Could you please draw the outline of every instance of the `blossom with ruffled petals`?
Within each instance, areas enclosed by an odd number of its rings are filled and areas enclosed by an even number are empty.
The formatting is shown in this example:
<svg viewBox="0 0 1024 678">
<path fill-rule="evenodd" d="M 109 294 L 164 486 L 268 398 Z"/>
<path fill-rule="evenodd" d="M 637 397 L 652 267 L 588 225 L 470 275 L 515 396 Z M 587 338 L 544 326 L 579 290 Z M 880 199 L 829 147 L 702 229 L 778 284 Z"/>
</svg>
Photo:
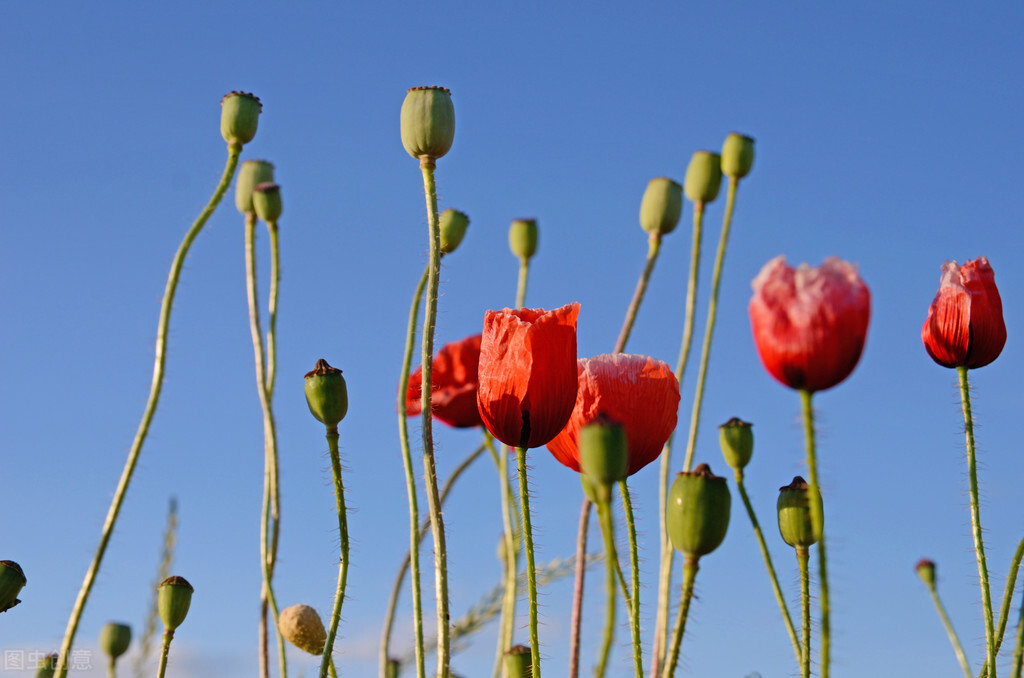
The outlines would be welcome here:
<svg viewBox="0 0 1024 678">
<path fill-rule="evenodd" d="M 452 427 L 476 427 L 482 424 L 477 404 L 478 376 L 478 366 L 480 355 L 481 335 L 474 335 L 457 342 L 448 343 L 440 349 L 432 360 L 432 389 L 431 404 L 433 416 Z M 412 416 L 421 413 L 422 366 L 410 375 L 405 399 L 407 415 Z"/>
<path fill-rule="evenodd" d="M 985 256 L 959 266 L 954 260 L 943 263 L 939 289 L 929 309 L 928 316 L 922 328 L 922 340 L 929 355 L 941 366 L 976 368 L 988 365 L 1000 355 L 1007 337 L 1000 296 L 994 280 L 994 272 Z"/>
</svg>

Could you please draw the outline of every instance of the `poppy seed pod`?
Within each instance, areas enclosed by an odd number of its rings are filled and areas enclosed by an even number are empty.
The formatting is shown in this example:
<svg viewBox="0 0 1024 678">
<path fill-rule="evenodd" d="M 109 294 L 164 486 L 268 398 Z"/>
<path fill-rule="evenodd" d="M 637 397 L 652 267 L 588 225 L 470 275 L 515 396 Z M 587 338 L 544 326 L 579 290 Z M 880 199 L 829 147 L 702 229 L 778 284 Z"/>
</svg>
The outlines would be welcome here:
<svg viewBox="0 0 1024 678">
<path fill-rule="evenodd" d="M 447 88 L 432 86 L 409 88 L 401 109 L 401 136 L 403 144 L 408 153 L 415 158 L 434 160 L 443 156 L 449 151 L 452 145 L 455 131 L 455 114 L 450 92 Z"/>
<path fill-rule="evenodd" d="M 233 91 L 223 97 L 221 101 L 222 110 L 221 123 L 221 132 L 225 141 L 230 144 L 234 143 L 245 144 L 253 139 L 257 131 L 258 119 L 262 109 L 262 105 L 259 99 L 251 93 Z"/>
<path fill-rule="evenodd" d="M 5 612 L 21 602 L 17 597 L 22 588 L 27 584 L 27 580 L 22 569 L 18 563 L 8 560 L 2 560 L 0 564 L 0 612 Z"/>
<path fill-rule="evenodd" d="M 323 654 L 327 634 L 320 617 L 316 610 L 308 605 L 298 604 L 287 608 L 281 611 L 278 622 L 279 628 L 284 638 L 297 647 L 310 654 L 318 656 Z"/>
<path fill-rule="evenodd" d="M 530 678 L 532 675 L 532 653 L 530 647 L 522 645 L 516 645 L 509 649 L 504 656 L 504 665 L 506 673 L 509 678 Z"/>
<path fill-rule="evenodd" d="M 627 477 L 629 468 L 629 456 L 625 430 L 623 426 L 609 417 L 599 414 L 595 420 L 581 427 L 579 434 L 579 450 L 581 471 L 596 484 L 609 488 L 615 483 Z"/>
<path fill-rule="evenodd" d="M 809 486 L 802 477 L 796 475 L 790 485 L 781 487 L 777 503 L 778 524 L 781 536 L 786 543 L 795 548 L 806 548 L 819 541 L 812 526 L 810 505 L 808 499 Z M 819 492 L 819 505 L 821 504 Z"/>
<path fill-rule="evenodd" d="M 714 201 L 719 192 L 722 175 L 721 158 L 719 154 L 708 151 L 701 150 L 694 152 L 687 169 L 684 181 L 684 191 L 688 199 L 695 203 L 704 204 Z"/>
<path fill-rule="evenodd" d="M 750 172 L 754 159 L 754 139 L 750 137 L 734 132 L 729 134 L 723 144 L 721 155 L 721 168 L 724 175 L 737 179 L 743 178 Z"/>
<path fill-rule="evenodd" d="M 323 359 L 319 359 L 313 369 L 305 375 L 305 394 L 308 406 L 314 417 L 329 428 L 336 428 L 346 415 L 348 406 L 347 387 L 341 370 L 331 366 Z"/>
<path fill-rule="evenodd" d="M 752 430 L 752 424 L 745 422 L 734 416 L 725 423 L 719 426 L 719 442 L 724 457 L 728 465 L 736 471 L 741 471 L 751 460 L 754 445 Z"/>
<path fill-rule="evenodd" d="M 283 208 L 279 185 L 271 182 L 263 182 L 255 186 L 252 195 L 252 203 L 255 212 L 259 218 L 268 223 L 276 223 L 282 213 Z"/>
<path fill-rule="evenodd" d="M 130 644 L 132 636 L 131 628 L 128 624 L 109 622 L 101 630 L 99 641 L 100 648 L 112 659 L 116 659 L 126 652 Z"/>
<path fill-rule="evenodd" d="M 454 209 L 445 209 L 439 217 L 440 247 L 442 254 L 449 254 L 457 249 L 464 237 L 469 225 L 469 219 L 467 215 Z"/>
<path fill-rule="evenodd" d="M 189 610 L 192 597 L 194 590 L 192 586 L 185 578 L 178 576 L 171 576 L 163 581 L 158 587 L 158 611 L 166 630 L 173 631 L 184 622 Z"/>
<path fill-rule="evenodd" d="M 57 665 L 58 655 L 57 653 L 53 653 L 45 656 L 38 664 L 36 674 L 36 678 L 53 678 L 55 674 Z"/>
<path fill-rule="evenodd" d="M 248 214 L 254 212 L 253 199 L 253 193 L 256 186 L 265 183 L 272 183 L 274 179 L 274 165 L 262 160 L 249 160 L 242 163 L 237 175 L 235 196 L 236 208 L 243 214 Z"/>
<path fill-rule="evenodd" d="M 931 559 L 922 559 L 916 564 L 915 569 L 918 575 L 927 586 L 932 587 L 935 583 L 935 577 L 936 565 Z"/>
<path fill-rule="evenodd" d="M 728 527 L 731 504 L 731 496 L 725 478 L 714 476 L 707 464 L 700 464 L 694 471 L 679 473 L 670 489 L 668 505 L 666 509 L 666 528 L 674 548 L 691 557 L 701 557 L 714 551 L 723 541 Z"/>
<path fill-rule="evenodd" d="M 665 177 L 659 177 L 650 180 L 643 196 L 641 204 L 639 217 L 642 228 L 651 235 L 663 235 L 672 232 L 678 224 L 683 210 L 682 187 L 677 182 Z"/>
<path fill-rule="evenodd" d="M 509 232 L 509 242 L 510 248 L 513 254 L 521 259 L 529 260 L 535 254 L 538 244 L 538 229 L 536 219 L 517 219 L 512 222 Z"/>
</svg>

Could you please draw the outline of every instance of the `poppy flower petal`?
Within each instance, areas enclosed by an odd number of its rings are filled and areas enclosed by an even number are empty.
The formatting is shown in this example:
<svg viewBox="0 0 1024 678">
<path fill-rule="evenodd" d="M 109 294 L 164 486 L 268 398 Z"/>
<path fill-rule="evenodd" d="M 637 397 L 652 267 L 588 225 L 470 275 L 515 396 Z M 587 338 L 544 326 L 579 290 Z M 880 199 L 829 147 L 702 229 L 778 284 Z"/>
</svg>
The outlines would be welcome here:
<svg viewBox="0 0 1024 678">
<path fill-rule="evenodd" d="M 954 260 L 943 263 L 939 289 L 929 308 L 928 316 L 922 328 L 922 341 L 930 357 L 942 366 L 977 368 L 991 363 L 999 356 L 1006 342 L 1006 329 L 1003 317 L 1001 299 L 995 282 L 993 269 L 985 256 L 958 266 Z"/>
</svg>

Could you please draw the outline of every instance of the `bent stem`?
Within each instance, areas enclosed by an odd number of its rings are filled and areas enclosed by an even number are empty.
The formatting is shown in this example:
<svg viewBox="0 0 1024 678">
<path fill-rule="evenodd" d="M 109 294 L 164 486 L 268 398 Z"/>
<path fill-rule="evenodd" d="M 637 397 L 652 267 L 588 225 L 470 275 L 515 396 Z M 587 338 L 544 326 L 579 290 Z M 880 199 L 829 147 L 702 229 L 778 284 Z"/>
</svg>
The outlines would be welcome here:
<svg viewBox="0 0 1024 678">
<path fill-rule="evenodd" d="M 661 234 L 656 233 L 650 235 L 648 243 L 648 252 L 644 268 L 638 282 L 632 299 L 627 311 L 626 317 L 615 346 L 614 353 L 623 352 L 630 335 L 636 316 L 644 295 L 660 250 Z"/>
<path fill-rule="evenodd" d="M 699 557 L 685 555 L 684 557 L 681 601 L 673 636 L 672 646 L 666 657 L 666 664 L 661 678 L 672 678 L 676 666 L 687 619 L 690 603 L 692 599 L 695 576 L 699 568 L 698 563 Z"/>
<path fill-rule="evenodd" d="M 349 537 L 347 527 L 347 513 L 345 504 L 338 441 L 339 437 L 337 426 L 327 427 L 326 435 L 329 447 L 334 483 L 340 538 L 340 558 L 337 588 L 319 673 L 320 678 L 326 678 L 332 658 L 333 647 L 339 623 L 344 599 L 349 561 Z"/>
<path fill-rule="evenodd" d="M 970 668 L 960 641 L 957 635 L 938 594 L 934 581 L 929 582 L 925 581 L 941 621 L 945 629 L 962 670 L 967 678 L 973 678 Z M 983 676 L 987 674 L 988 667 L 986 665 L 983 670 L 981 675 Z"/>
<path fill-rule="evenodd" d="M 584 582 L 586 563 L 587 534 L 589 522 L 591 502 L 585 496 L 581 508 L 579 521 L 575 567 L 575 575 L 571 623 L 570 656 L 569 678 L 578 678 L 579 668 L 580 639 Z"/>
<path fill-rule="evenodd" d="M 528 601 L 529 599 L 529 626 L 530 634 L 532 678 L 540 678 L 540 646 L 538 632 L 537 586 L 532 530 L 530 514 L 525 447 L 517 447 L 517 456 L 520 493 L 520 501 L 523 538 L 527 561 Z"/>
<path fill-rule="evenodd" d="M 800 582 L 802 643 L 800 647 L 800 669 L 802 678 L 810 678 L 811 629 L 810 624 L 809 564 L 809 549 L 805 547 L 795 547 L 796 556 L 798 563 Z"/>
<path fill-rule="evenodd" d="M 982 596 L 986 641 L 986 664 L 989 676 L 996 678 L 996 668 L 995 635 L 993 625 L 993 617 L 990 586 L 981 526 L 975 444 L 970 399 L 967 367 L 961 366 L 957 368 L 964 421 L 967 453 L 972 528 Z"/>
<path fill-rule="evenodd" d="M 111 536 L 159 400 L 165 368 L 167 337 L 172 306 L 183 263 L 192 244 L 215 210 L 229 186 L 237 165 L 242 147 L 239 143 L 228 144 L 228 158 L 220 180 L 210 200 L 186 234 L 174 257 L 166 285 L 158 323 L 153 375 L 148 400 L 105 520 L 96 552 L 86 574 L 70 615 L 59 653 L 56 670 L 58 678 L 66 678 L 68 670 L 68 660 L 80 620 Z"/>
<path fill-rule="evenodd" d="M 808 473 L 808 495 L 812 498 L 810 505 L 812 528 L 818 539 L 817 544 L 819 575 L 819 594 L 821 610 L 821 677 L 827 678 L 829 671 L 830 645 L 830 618 L 823 508 L 819 499 L 820 493 L 817 471 L 815 437 L 811 392 L 801 389 L 800 393 L 805 432 Z"/>
<path fill-rule="evenodd" d="M 626 518 L 630 552 L 631 584 L 632 596 L 628 597 L 632 634 L 635 667 L 638 678 L 643 678 L 642 657 L 642 644 L 640 636 L 640 617 L 639 574 L 638 551 L 635 521 L 627 481 L 622 479 L 619 484 L 624 513 Z"/>
</svg>

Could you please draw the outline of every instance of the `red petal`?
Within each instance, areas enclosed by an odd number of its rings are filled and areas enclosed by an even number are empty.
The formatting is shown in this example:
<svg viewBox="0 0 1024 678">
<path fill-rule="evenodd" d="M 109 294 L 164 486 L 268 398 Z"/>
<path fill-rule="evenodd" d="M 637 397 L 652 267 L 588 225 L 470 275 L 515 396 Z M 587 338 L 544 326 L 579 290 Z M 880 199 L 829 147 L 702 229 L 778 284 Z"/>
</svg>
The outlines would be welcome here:
<svg viewBox="0 0 1024 678">
<path fill-rule="evenodd" d="M 994 272 L 985 256 L 958 267 L 954 261 L 943 263 L 939 289 L 929 309 L 928 316 L 922 328 L 922 340 L 928 353 L 937 363 L 946 367 L 959 367 L 978 368 L 993 362 L 1000 354 L 1006 340 L 1006 329 L 1003 317 L 1001 300 L 994 278 Z"/>
<path fill-rule="evenodd" d="M 475 335 L 459 341 L 450 343 L 441 348 L 432 361 L 432 392 L 431 403 L 434 416 L 449 425 L 456 427 L 474 427 L 482 424 L 476 402 L 478 383 L 477 373 L 480 351 L 481 335 Z M 422 369 L 418 368 L 410 377 L 406 395 L 407 414 L 411 416 L 421 412 Z"/>
</svg>

